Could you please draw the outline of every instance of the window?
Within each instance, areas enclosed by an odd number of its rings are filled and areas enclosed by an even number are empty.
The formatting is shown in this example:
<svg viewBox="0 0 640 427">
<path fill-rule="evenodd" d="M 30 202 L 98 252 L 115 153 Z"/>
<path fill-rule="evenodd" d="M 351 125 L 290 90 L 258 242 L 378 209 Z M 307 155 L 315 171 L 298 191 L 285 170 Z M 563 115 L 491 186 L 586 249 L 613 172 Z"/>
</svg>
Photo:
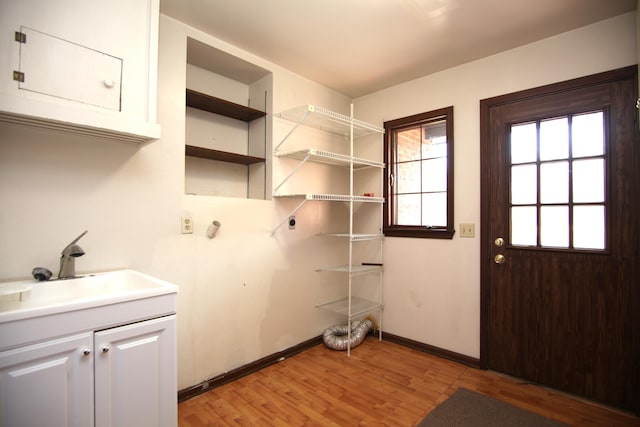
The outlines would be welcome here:
<svg viewBox="0 0 640 427">
<path fill-rule="evenodd" d="M 604 129 L 604 115 L 602 110 L 583 114 L 569 115 L 550 119 L 512 125 L 510 131 L 510 166 L 511 172 L 510 187 L 510 233 L 511 245 L 516 246 L 565 249 L 606 250 L 606 159 Z"/>
<path fill-rule="evenodd" d="M 390 121 L 384 123 L 385 133 L 385 158 L 388 180 L 385 189 L 384 234 L 388 236 L 451 239 L 454 233 L 453 224 L 454 211 L 453 206 L 453 106 L 442 109 Z"/>
</svg>

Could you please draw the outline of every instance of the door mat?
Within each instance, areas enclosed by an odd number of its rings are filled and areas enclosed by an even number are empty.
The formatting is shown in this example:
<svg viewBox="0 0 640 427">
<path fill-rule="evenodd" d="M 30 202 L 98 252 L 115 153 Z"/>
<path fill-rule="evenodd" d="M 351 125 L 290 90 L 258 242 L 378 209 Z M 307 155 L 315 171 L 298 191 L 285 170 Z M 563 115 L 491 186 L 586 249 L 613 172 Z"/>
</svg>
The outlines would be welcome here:
<svg viewBox="0 0 640 427">
<path fill-rule="evenodd" d="M 417 426 L 422 427 L 520 427 L 567 427 L 567 425 L 527 411 L 498 400 L 460 387 L 456 392 L 445 401 L 430 412 Z"/>
</svg>

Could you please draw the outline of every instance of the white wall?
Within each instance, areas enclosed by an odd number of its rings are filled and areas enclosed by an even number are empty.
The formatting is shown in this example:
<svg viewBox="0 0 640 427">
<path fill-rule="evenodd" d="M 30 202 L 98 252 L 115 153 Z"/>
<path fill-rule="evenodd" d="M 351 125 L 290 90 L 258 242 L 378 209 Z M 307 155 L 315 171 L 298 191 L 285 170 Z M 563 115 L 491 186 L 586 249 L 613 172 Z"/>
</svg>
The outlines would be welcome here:
<svg viewBox="0 0 640 427">
<path fill-rule="evenodd" d="M 271 238 L 272 228 L 293 208 L 286 202 L 184 195 L 184 168 L 186 47 L 188 35 L 274 72 L 274 110 L 278 111 L 305 103 L 314 103 L 348 114 L 349 99 L 162 15 L 160 33 L 158 119 L 162 126 L 162 138 L 143 147 L 0 123 L 0 280 L 28 278 L 34 266 L 44 266 L 57 273 L 60 250 L 85 229 L 90 231 L 79 243 L 87 253 L 75 261 L 79 273 L 130 267 L 176 283 L 180 288 L 178 300 L 178 386 L 182 389 L 320 335 L 325 328 L 341 320 L 313 306 L 341 296 L 341 288 L 313 270 L 319 265 L 336 264 L 339 251 L 334 242 L 325 243 L 315 236 L 323 222 L 333 216 L 332 207 L 323 205 L 305 207 L 297 214 L 298 224 L 294 232 L 285 227 Z M 180 215 L 189 210 L 196 226 L 194 235 L 180 235 Z M 206 227 L 215 218 L 223 224 L 214 240 L 205 238 Z M 277 122 L 274 141 L 290 126 Z M 275 172 L 280 175 L 278 161 L 274 161 Z"/>
<path fill-rule="evenodd" d="M 349 100 L 345 97 L 242 51 L 163 15 L 160 24 L 159 103 L 158 114 L 163 127 L 163 139 L 149 146 L 160 145 L 165 147 L 167 157 L 162 167 L 167 175 L 162 179 L 175 187 L 180 209 L 191 212 L 196 232 L 192 235 L 179 235 L 177 227 L 156 240 L 152 269 L 155 273 L 180 285 L 178 324 L 179 388 L 184 388 L 320 335 L 326 327 L 340 320 L 336 317 L 315 308 L 316 304 L 337 298 L 341 289 L 322 275 L 314 272 L 316 266 L 337 264 L 335 242 L 325 242 L 315 236 L 333 208 L 325 205 L 307 206 L 297 213 L 298 224 L 294 232 L 283 226 L 272 238 L 272 229 L 293 208 L 289 202 L 182 195 L 184 171 L 184 94 L 186 75 L 186 37 L 194 38 L 273 72 L 273 110 L 278 111 L 309 102 L 348 113 Z M 291 125 L 275 119 L 273 141 L 279 141 Z M 214 240 L 205 237 L 206 228 L 214 218 L 223 224 Z M 279 161 L 274 161 L 274 175 L 281 175 Z"/>
<path fill-rule="evenodd" d="M 299 104 L 314 103 L 348 115 L 349 99 L 169 18 L 161 16 L 158 119 L 162 125 L 163 138 L 141 147 L 0 123 L 0 280 L 28 277 L 33 266 L 45 266 L 56 272 L 61 249 L 86 228 L 90 231 L 79 243 L 88 253 L 76 261 L 78 273 L 130 267 L 176 283 L 180 288 L 178 302 L 179 388 L 187 387 L 314 337 L 339 319 L 314 308 L 315 304 L 340 296 L 342 287 L 330 278 L 313 272 L 317 266 L 337 264 L 343 251 L 334 243 L 326 243 L 313 235 L 345 213 L 341 208 L 317 203 L 299 210 L 297 231 L 281 230 L 271 238 L 271 228 L 293 207 L 287 202 L 192 196 L 184 196 L 184 93 L 186 74 L 186 37 L 193 37 L 274 72 L 273 110 L 277 112 Z M 479 222 L 479 99 L 636 63 L 634 15 L 630 14 L 357 99 L 356 114 L 378 125 L 387 120 L 448 105 L 455 105 L 456 164 L 456 222 Z M 447 242 L 388 238 L 385 244 L 386 292 L 385 329 L 392 333 L 472 356 L 479 356 L 479 239 L 455 239 Z M 303 177 L 322 187 L 336 176 L 319 166 Z M 195 224 L 195 235 L 179 235 L 179 219 L 184 210 L 191 211 Z M 210 241 L 203 235 L 209 222 L 216 218 L 223 224 L 216 238 Z M 289 127 L 274 119 L 274 145 Z M 285 166 L 274 160 L 274 177 L 282 176 Z"/>
<path fill-rule="evenodd" d="M 472 357 L 479 357 L 480 303 L 480 239 L 492 239 L 498 236 L 480 236 L 480 171 L 479 100 L 630 65 L 637 63 L 635 24 L 635 13 L 630 13 L 589 26 L 380 91 L 357 99 L 355 105 L 359 118 L 376 123 L 454 105 L 455 169 L 455 223 L 458 230 L 460 223 L 476 223 L 476 238 L 462 238 L 456 233 L 453 240 L 387 238 L 385 244 L 385 331 Z"/>
</svg>

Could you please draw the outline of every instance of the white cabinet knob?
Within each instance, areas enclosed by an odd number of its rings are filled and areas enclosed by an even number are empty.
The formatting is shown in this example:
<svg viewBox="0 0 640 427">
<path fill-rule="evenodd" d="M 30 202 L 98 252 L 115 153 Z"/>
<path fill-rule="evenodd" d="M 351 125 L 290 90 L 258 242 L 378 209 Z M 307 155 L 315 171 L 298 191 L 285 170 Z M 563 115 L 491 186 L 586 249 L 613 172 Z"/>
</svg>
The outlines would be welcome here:
<svg viewBox="0 0 640 427">
<path fill-rule="evenodd" d="M 105 353 L 109 352 L 110 348 L 109 346 L 103 346 L 101 349 L 103 353 Z"/>
<path fill-rule="evenodd" d="M 83 355 L 87 356 L 91 354 L 91 352 L 92 352 L 90 348 L 86 348 L 82 351 Z"/>
<path fill-rule="evenodd" d="M 114 87 L 115 84 L 114 80 L 110 79 L 105 79 L 103 82 L 105 87 L 110 88 Z"/>
</svg>

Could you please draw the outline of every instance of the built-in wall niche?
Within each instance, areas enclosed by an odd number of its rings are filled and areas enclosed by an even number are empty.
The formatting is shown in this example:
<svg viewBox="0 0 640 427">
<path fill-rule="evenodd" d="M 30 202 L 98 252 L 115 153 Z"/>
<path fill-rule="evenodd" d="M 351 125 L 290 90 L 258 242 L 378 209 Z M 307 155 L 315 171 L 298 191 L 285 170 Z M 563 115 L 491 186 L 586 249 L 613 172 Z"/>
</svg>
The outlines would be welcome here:
<svg viewBox="0 0 640 427">
<path fill-rule="evenodd" d="M 186 112 L 185 133 L 185 194 L 261 199 L 271 198 L 266 189 L 271 187 L 270 177 L 271 163 L 271 106 L 273 79 L 270 71 L 192 38 L 187 38 Z"/>
</svg>

